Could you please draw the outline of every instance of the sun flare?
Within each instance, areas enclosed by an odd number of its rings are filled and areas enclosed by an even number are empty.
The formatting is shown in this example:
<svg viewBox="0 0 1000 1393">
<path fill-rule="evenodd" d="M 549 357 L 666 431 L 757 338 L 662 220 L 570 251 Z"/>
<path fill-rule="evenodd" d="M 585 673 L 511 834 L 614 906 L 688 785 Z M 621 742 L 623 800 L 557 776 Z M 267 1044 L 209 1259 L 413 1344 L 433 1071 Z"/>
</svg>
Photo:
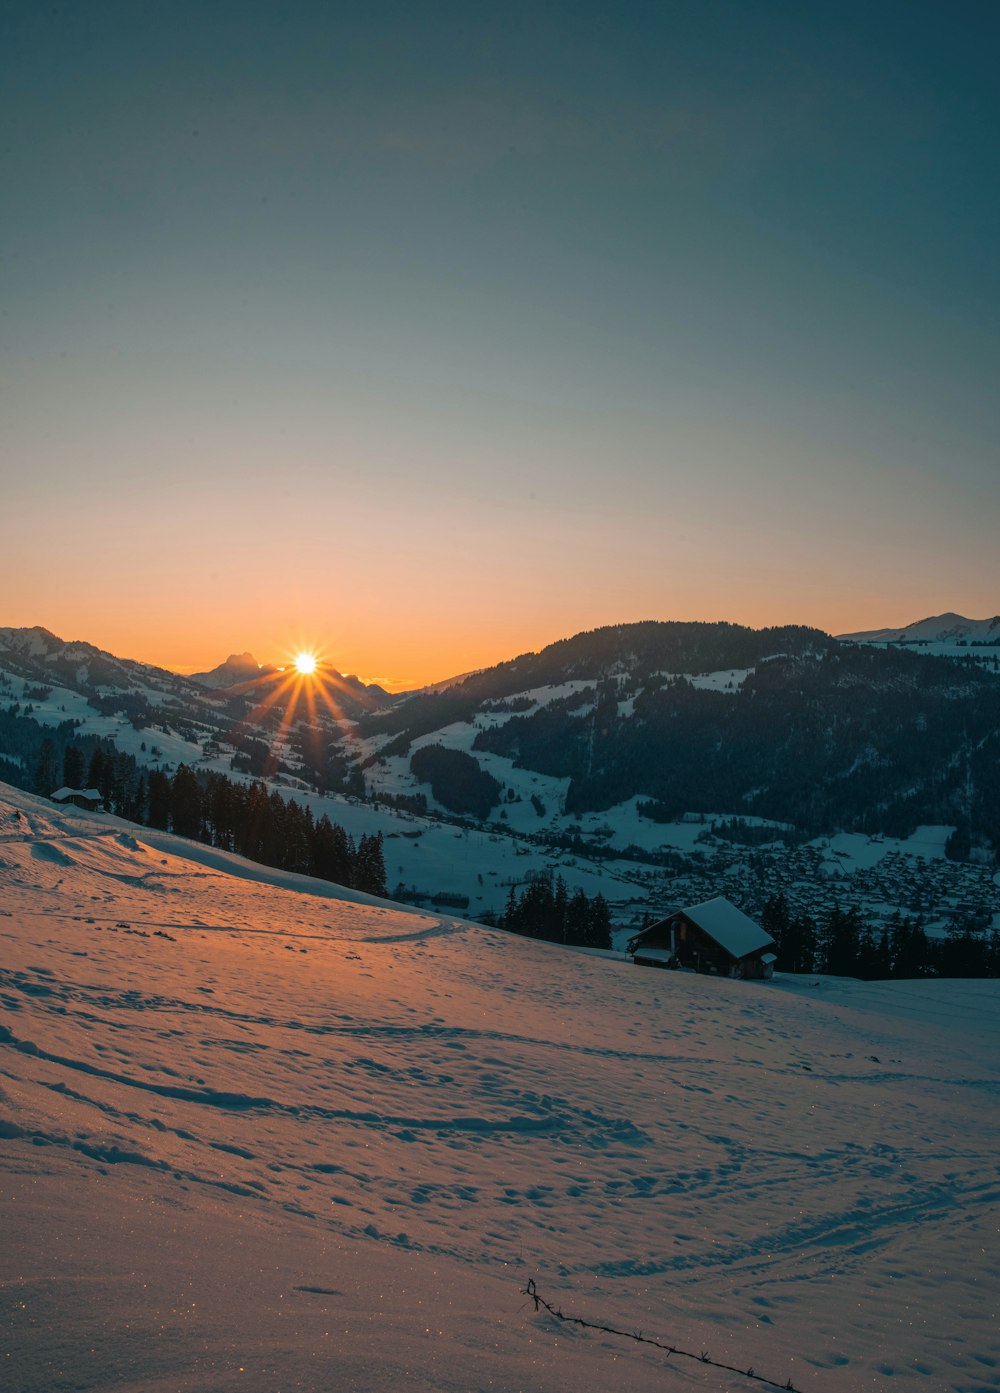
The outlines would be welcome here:
<svg viewBox="0 0 1000 1393">
<path fill-rule="evenodd" d="M 315 656 L 311 653 L 301 652 L 296 657 L 294 661 L 294 665 L 297 672 L 301 675 L 310 675 L 314 673 L 317 665 Z"/>
</svg>

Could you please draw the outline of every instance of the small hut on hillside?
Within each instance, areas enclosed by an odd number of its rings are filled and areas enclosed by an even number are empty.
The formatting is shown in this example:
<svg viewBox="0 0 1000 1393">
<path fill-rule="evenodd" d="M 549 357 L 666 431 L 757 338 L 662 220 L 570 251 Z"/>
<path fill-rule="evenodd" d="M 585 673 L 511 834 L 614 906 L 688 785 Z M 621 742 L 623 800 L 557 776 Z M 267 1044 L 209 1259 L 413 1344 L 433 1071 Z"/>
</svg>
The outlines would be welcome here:
<svg viewBox="0 0 1000 1393">
<path fill-rule="evenodd" d="M 79 790 L 67 787 L 63 787 L 49 794 L 51 801 L 65 805 L 70 804 L 89 811 L 102 811 L 103 797 L 99 790 L 91 788 L 92 789 Z"/>
<path fill-rule="evenodd" d="M 746 979 L 762 979 L 771 977 L 775 960 L 773 939 L 752 919 L 723 897 L 717 897 L 703 903 L 676 911 L 645 929 L 629 941 L 626 949 L 637 965 L 694 969 L 700 972 Z"/>
</svg>

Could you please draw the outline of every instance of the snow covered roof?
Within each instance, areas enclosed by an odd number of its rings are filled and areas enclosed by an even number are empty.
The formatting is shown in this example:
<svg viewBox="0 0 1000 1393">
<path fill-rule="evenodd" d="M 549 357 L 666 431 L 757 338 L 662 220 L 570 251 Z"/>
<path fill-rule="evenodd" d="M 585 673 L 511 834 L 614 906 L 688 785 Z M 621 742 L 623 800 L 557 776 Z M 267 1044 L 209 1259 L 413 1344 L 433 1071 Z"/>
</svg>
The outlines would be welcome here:
<svg viewBox="0 0 1000 1393">
<path fill-rule="evenodd" d="M 759 950 L 772 947 L 773 939 L 754 921 L 723 897 L 719 896 L 697 905 L 678 911 L 694 923 L 735 959 L 740 959 Z"/>
<path fill-rule="evenodd" d="M 79 797 L 90 801 L 99 802 L 103 798 L 99 790 L 93 788 L 82 790 L 75 789 L 63 786 L 50 795 L 52 801 L 63 802 L 74 797 Z"/>
</svg>

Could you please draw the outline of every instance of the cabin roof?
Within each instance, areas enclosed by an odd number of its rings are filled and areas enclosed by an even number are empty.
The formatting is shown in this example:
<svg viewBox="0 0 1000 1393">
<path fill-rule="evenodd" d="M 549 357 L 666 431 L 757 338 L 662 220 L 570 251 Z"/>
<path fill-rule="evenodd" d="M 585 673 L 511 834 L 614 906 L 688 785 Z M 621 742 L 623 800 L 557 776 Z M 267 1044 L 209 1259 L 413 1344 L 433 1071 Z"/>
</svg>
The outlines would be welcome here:
<svg viewBox="0 0 1000 1393">
<path fill-rule="evenodd" d="M 773 939 L 753 920 L 725 898 L 720 896 L 694 906 L 677 911 L 694 923 L 735 959 L 741 959 L 756 952 L 773 946 Z"/>
<path fill-rule="evenodd" d="M 651 948 L 644 945 L 662 940 L 665 931 L 673 919 L 681 915 L 694 924 L 736 961 L 774 947 L 774 940 L 754 921 L 723 897 L 716 897 L 696 905 L 676 909 L 632 938 L 628 946 L 628 953 L 649 957 Z"/>
<path fill-rule="evenodd" d="M 78 797 L 97 802 L 101 801 L 102 795 L 99 790 L 93 788 L 81 790 L 70 788 L 65 786 L 53 792 L 50 796 L 51 800 L 62 802 L 74 797 Z"/>
</svg>

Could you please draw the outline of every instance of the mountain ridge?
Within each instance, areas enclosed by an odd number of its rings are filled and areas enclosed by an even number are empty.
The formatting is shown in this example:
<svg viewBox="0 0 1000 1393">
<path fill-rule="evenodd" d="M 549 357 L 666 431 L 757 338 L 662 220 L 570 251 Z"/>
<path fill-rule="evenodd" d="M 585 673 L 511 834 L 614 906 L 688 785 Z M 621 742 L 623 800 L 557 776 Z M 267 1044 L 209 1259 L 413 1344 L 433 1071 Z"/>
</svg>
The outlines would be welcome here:
<svg viewBox="0 0 1000 1393">
<path fill-rule="evenodd" d="M 939 615 L 927 617 L 897 628 L 892 627 L 841 634 L 836 636 L 839 640 L 849 642 L 933 642 L 942 643 L 958 639 L 973 640 L 985 640 L 1000 637 L 1000 614 L 980 619 L 972 619 L 954 612 L 949 611 Z"/>
<path fill-rule="evenodd" d="M 276 670 L 272 665 L 261 665 L 251 652 L 247 651 L 241 654 L 231 653 L 224 662 L 207 671 L 187 673 L 188 679 L 211 689 L 222 689 L 234 686 L 241 682 L 250 681 L 263 674 L 270 673 Z"/>
<path fill-rule="evenodd" d="M 398 698 L 325 668 L 315 680 L 279 671 L 215 691 L 174 674 L 102 653 L 89 644 L 65 644 L 46 630 L 0 630 L 0 680 L 30 708 L 58 685 L 54 709 L 73 717 L 75 691 L 109 734 L 109 718 L 139 764 L 169 757 L 197 768 L 297 780 L 310 789 L 430 808 L 443 815 L 478 807 L 480 822 L 490 824 L 500 800 L 528 796 L 565 819 L 635 802 L 636 815 L 660 824 L 688 814 L 762 818 L 792 825 L 802 836 L 847 830 L 907 837 L 920 824 L 947 824 L 1000 849 L 1000 698 L 997 662 L 990 649 L 938 658 L 916 648 L 849 643 L 800 625 L 757 630 L 729 623 L 646 621 L 585 631 L 463 678 L 440 691 Z M 8 732 L 36 760 L 31 738 Z M 414 756 L 426 745 L 442 746 L 444 754 Z M 6 714 L 13 721 L 22 707 L 16 700 Z M 523 832 L 538 828 L 530 813 Z"/>
</svg>

